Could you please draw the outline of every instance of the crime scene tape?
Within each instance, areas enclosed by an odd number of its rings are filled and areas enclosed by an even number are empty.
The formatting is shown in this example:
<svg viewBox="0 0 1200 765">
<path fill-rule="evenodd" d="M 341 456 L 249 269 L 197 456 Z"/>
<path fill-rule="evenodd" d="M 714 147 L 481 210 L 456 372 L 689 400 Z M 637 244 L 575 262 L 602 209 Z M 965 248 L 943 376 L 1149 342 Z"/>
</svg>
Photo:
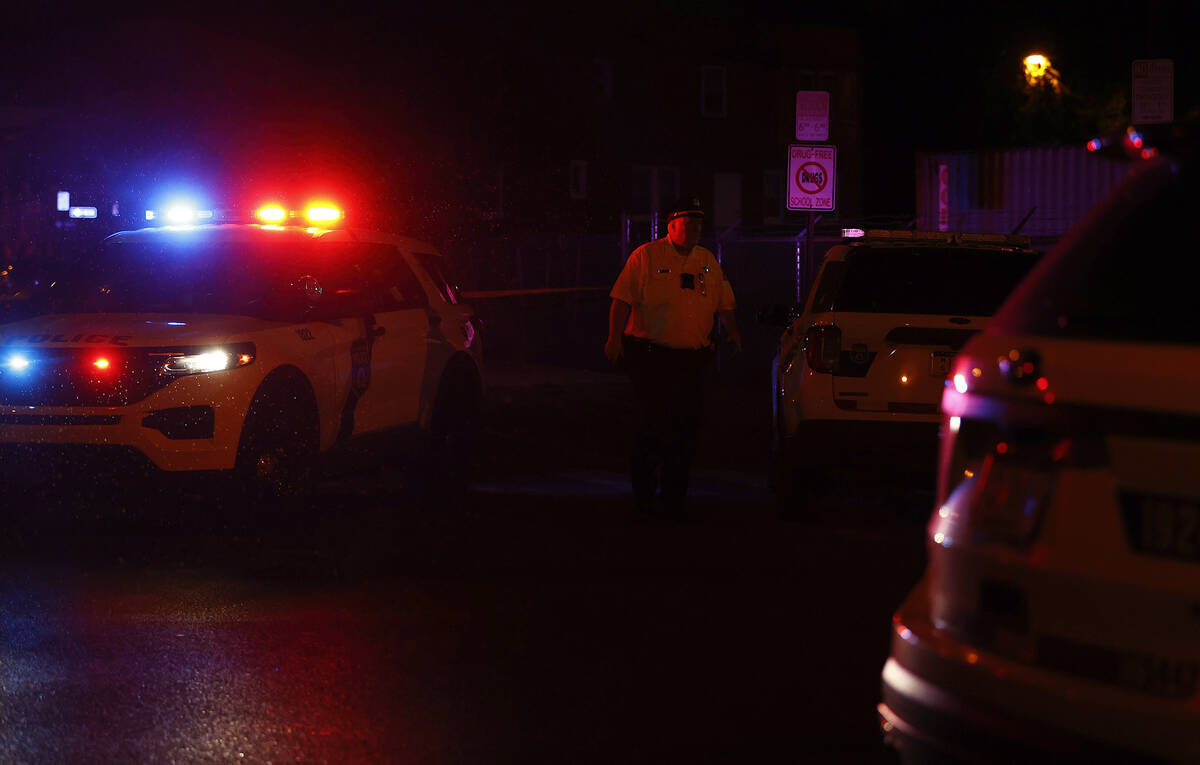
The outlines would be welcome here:
<svg viewBox="0 0 1200 765">
<path fill-rule="evenodd" d="M 565 293 L 588 292 L 608 292 L 610 287 L 565 287 L 563 288 L 545 288 L 510 290 L 497 290 L 465 291 L 461 292 L 462 297 L 469 299 L 481 299 L 528 295 L 558 294 Z"/>
</svg>

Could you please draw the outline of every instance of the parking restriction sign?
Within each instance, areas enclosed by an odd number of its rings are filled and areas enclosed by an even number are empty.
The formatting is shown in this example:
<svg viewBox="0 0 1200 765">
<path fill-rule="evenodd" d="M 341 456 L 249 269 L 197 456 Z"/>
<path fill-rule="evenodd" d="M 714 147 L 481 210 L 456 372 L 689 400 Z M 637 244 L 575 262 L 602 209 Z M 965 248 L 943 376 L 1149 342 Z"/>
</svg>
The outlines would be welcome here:
<svg viewBox="0 0 1200 765">
<path fill-rule="evenodd" d="M 787 209 L 805 211 L 833 211 L 836 206 L 836 147 L 831 145 L 793 145 L 789 147 L 788 172 L 788 194 Z"/>
</svg>

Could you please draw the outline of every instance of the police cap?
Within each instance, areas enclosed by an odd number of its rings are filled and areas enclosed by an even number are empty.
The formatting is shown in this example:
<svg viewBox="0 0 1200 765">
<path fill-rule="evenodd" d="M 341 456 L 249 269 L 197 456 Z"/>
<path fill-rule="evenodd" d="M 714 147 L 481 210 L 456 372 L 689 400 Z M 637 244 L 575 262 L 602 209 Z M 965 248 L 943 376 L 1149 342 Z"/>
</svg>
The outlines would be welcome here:
<svg viewBox="0 0 1200 765">
<path fill-rule="evenodd" d="M 705 214 L 699 198 L 696 196 L 685 196 L 674 203 L 670 208 L 668 216 L 668 221 L 673 220 L 679 217 L 693 217 L 704 218 Z"/>
</svg>

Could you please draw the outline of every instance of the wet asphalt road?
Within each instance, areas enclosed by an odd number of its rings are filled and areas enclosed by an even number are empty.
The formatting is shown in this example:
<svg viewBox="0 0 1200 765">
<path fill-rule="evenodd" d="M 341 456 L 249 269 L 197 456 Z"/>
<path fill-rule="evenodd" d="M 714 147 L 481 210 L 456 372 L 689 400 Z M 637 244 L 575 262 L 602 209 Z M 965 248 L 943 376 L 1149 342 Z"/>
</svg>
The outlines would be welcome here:
<svg viewBox="0 0 1200 765">
<path fill-rule="evenodd" d="M 314 515 L 237 524 L 202 503 L 157 496 L 135 515 L 124 512 L 124 501 L 59 499 L 32 507 L 5 506 L 10 517 L 0 541 L 0 763 L 161 762 L 567 763 L 578 762 L 895 762 L 879 741 L 874 709 L 892 610 L 919 575 L 923 561 L 920 524 L 899 517 L 895 501 L 843 488 L 812 518 L 780 523 L 762 477 L 767 417 L 760 387 L 718 381 L 709 410 L 713 421 L 700 450 L 688 524 L 633 519 L 623 471 L 630 418 L 624 378 L 610 374 L 498 365 L 494 370 L 480 481 L 462 504 L 419 508 L 407 492 L 404 469 L 383 459 L 356 461 L 323 482 Z M 919 512 L 929 498 L 905 495 L 900 502 Z"/>
</svg>

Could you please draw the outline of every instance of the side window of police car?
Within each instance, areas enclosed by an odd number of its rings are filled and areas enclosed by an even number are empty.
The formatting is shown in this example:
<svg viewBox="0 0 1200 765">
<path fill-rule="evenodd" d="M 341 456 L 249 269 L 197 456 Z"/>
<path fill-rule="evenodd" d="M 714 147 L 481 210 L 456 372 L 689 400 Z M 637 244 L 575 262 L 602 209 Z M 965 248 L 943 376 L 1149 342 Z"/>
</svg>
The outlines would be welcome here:
<svg viewBox="0 0 1200 765">
<path fill-rule="evenodd" d="M 443 266 L 441 257 L 433 254 L 416 252 L 412 255 L 429 276 L 442 298 L 449 304 L 459 304 L 459 299 L 457 289 L 446 276 Z"/>
<path fill-rule="evenodd" d="M 327 297 L 317 312 L 322 318 L 334 319 L 424 307 L 425 296 L 416 279 L 395 248 L 385 245 L 346 243 L 334 243 L 326 246 L 323 258 L 324 263 L 329 264 L 324 274 L 317 275 Z"/>
<path fill-rule="evenodd" d="M 399 310 L 425 308 L 428 304 L 428 297 L 412 269 L 396 249 L 389 245 L 370 245 L 363 264 L 372 288 L 380 293 L 379 298 L 386 307 L 379 310 Z"/>
</svg>

